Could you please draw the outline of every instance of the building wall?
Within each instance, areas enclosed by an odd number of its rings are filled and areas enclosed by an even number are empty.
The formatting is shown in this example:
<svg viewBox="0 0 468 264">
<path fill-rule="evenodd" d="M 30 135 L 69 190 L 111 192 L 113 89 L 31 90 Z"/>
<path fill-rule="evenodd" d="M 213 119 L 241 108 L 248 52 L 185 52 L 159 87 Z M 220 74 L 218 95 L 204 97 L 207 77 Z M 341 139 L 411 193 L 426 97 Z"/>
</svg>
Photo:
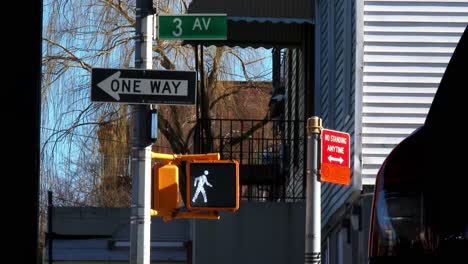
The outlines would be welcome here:
<svg viewBox="0 0 468 264">
<path fill-rule="evenodd" d="M 128 263 L 130 247 L 130 208 L 71 207 L 54 207 L 52 218 L 52 232 L 56 234 L 53 244 L 53 263 L 86 263 L 95 261 L 101 263 L 118 263 L 124 261 Z M 191 241 L 190 222 L 186 219 L 179 219 L 168 222 L 164 222 L 160 217 L 151 217 L 151 263 L 186 263 L 188 254 L 187 242 Z M 44 252 L 44 258 L 48 261 L 48 246 Z"/>
<path fill-rule="evenodd" d="M 433 98 L 446 67 L 468 21 L 468 0 L 451 0 L 437 1 L 433 0 L 415 1 L 408 1 L 396 0 L 390 1 L 364 1 L 364 9 L 363 13 L 364 21 L 363 29 L 364 35 L 363 55 L 364 67 L 362 109 L 362 152 L 363 168 L 362 172 L 363 184 L 374 184 L 377 173 L 382 163 L 390 151 L 403 139 L 423 124 Z"/>
<path fill-rule="evenodd" d="M 354 200 L 347 210 L 332 210 L 334 215 L 327 222 L 329 233 L 322 232 L 323 263 L 340 264 L 368 263 L 367 256 L 367 248 L 372 200 L 372 190 L 376 175 L 383 161 L 391 150 L 402 140 L 423 123 L 446 66 L 468 21 L 468 0 L 444 1 L 365 0 L 366 1 L 352 1 L 353 18 L 352 41 L 354 47 L 351 74 L 355 79 L 351 81 L 355 86 L 351 93 L 355 101 L 354 114 L 355 141 L 354 152 L 354 178 L 359 173 L 362 178 L 362 193 L 358 200 Z M 318 0 L 320 6 L 318 18 L 320 40 L 318 54 L 328 58 L 320 57 L 321 68 L 335 69 L 335 73 L 339 72 L 334 64 L 338 60 L 331 47 L 337 43 L 325 43 L 330 40 L 331 21 L 337 21 L 336 12 L 324 11 L 338 1 L 326 1 Z M 319 109 L 331 125 L 335 116 L 330 113 L 338 108 L 326 109 L 333 105 L 329 97 L 337 90 L 322 91 L 321 105 Z M 360 208 L 360 225 L 352 225 L 350 230 L 351 246 L 340 243 L 340 235 L 349 228 L 345 225 L 353 216 L 353 208 Z M 317 87 L 330 87 L 335 78 L 330 78 L 330 71 L 320 73 Z M 335 18 L 330 18 L 330 14 L 334 14 Z M 322 203 L 322 208 L 329 205 Z"/>
<path fill-rule="evenodd" d="M 367 244 L 370 226 L 370 220 L 372 201 L 372 190 L 363 191 L 364 194 L 353 205 L 353 209 L 349 211 L 342 215 L 341 221 L 336 221 L 326 234 L 322 233 L 322 264 L 368 264 L 368 242 Z M 354 211 L 354 209 L 359 209 Z"/>
<path fill-rule="evenodd" d="M 355 87 L 356 73 L 355 68 L 355 44 L 356 40 L 354 18 L 354 7 L 355 1 L 347 0 L 317 0 L 316 47 L 316 81 L 315 88 L 316 96 L 315 111 L 318 116 L 322 118 L 324 128 L 346 132 L 350 134 L 351 139 L 351 151 L 350 156 L 354 157 L 356 152 L 355 137 Z M 351 185 L 346 186 L 322 182 L 322 227 L 334 224 L 330 222 L 334 214 L 348 202 L 352 195 L 360 190 L 360 171 L 353 169 Z M 351 158 L 351 169 L 356 166 L 360 169 L 360 164 L 355 164 L 355 160 Z"/>
<path fill-rule="evenodd" d="M 240 208 L 236 213 L 222 212 L 219 220 L 205 220 L 199 219 L 193 220 L 194 240 L 193 246 L 194 250 L 194 264 L 239 264 L 257 264 L 261 263 L 278 264 L 288 263 L 293 264 L 304 264 L 305 236 L 305 206 L 304 202 L 288 203 L 260 203 L 248 202 L 240 204 Z"/>
<path fill-rule="evenodd" d="M 128 261 L 55 261 L 52 263 L 57 264 L 127 264 L 130 262 Z M 184 264 L 187 262 L 160 262 L 152 261 L 149 263 L 154 264 Z M 47 263 L 48 260 L 46 260 L 42 263 Z"/>
</svg>

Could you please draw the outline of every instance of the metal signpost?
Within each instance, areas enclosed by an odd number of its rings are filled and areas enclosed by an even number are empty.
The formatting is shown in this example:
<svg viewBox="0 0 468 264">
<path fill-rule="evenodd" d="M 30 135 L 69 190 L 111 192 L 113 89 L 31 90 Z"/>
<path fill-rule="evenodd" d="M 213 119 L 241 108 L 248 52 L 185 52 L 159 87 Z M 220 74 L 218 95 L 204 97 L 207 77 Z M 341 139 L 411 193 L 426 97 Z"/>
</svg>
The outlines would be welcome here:
<svg viewBox="0 0 468 264">
<path fill-rule="evenodd" d="M 350 183 L 350 136 L 348 133 L 326 129 L 322 128 L 322 122 L 321 118 L 315 116 L 308 119 L 307 124 L 307 166 L 306 195 L 305 258 L 305 263 L 321 263 L 321 181 L 325 181 L 331 183 L 347 185 Z"/>
<path fill-rule="evenodd" d="M 226 14 L 185 14 L 181 15 L 158 15 L 158 27 L 159 39 L 176 40 L 223 40 L 227 39 L 227 18 Z"/>
<path fill-rule="evenodd" d="M 196 71 L 162 71 L 152 70 L 152 63 L 153 48 L 152 44 L 154 27 L 153 18 L 153 0 L 136 0 L 135 41 L 135 67 L 141 69 L 114 69 L 92 68 L 91 100 L 95 102 L 105 102 L 128 103 L 132 104 L 132 112 L 133 126 L 131 132 L 132 148 L 131 152 L 132 190 L 130 241 L 130 264 L 150 264 L 150 259 L 151 187 L 151 146 L 152 140 L 156 140 L 156 135 L 148 135 L 148 116 L 151 104 L 186 105 L 196 105 L 197 83 Z M 159 38 L 179 40 L 189 39 L 204 40 L 223 40 L 227 38 L 227 19 L 225 14 L 202 14 L 198 15 L 158 15 L 159 33 Z M 230 175 L 235 175 L 233 184 L 235 191 L 229 198 L 234 200 L 220 206 L 235 211 L 239 208 L 238 169 L 237 164 L 235 174 L 230 171 Z M 216 212 L 208 214 L 180 214 L 181 217 L 220 219 Z M 157 106 L 151 109 L 152 129 L 157 129 Z"/>
<path fill-rule="evenodd" d="M 133 105 L 132 108 L 133 113 L 132 117 L 133 121 L 133 126 L 131 132 L 131 152 L 132 192 L 130 224 L 130 250 L 129 258 L 130 264 L 150 264 L 151 217 L 150 213 L 151 207 L 150 200 L 151 196 L 151 143 L 148 139 L 147 130 L 147 119 L 148 105 Z M 152 39 L 153 25 L 152 4 L 152 0 L 136 0 L 135 47 L 135 67 L 147 69 L 152 69 Z"/>
<path fill-rule="evenodd" d="M 307 144 L 306 193 L 306 210 L 305 243 L 305 263 L 321 263 L 321 206 L 320 202 L 321 188 L 321 184 L 319 181 L 319 164 L 318 159 L 320 143 L 320 135 L 322 128 L 322 120 L 317 117 L 310 117 L 307 122 Z"/>
</svg>

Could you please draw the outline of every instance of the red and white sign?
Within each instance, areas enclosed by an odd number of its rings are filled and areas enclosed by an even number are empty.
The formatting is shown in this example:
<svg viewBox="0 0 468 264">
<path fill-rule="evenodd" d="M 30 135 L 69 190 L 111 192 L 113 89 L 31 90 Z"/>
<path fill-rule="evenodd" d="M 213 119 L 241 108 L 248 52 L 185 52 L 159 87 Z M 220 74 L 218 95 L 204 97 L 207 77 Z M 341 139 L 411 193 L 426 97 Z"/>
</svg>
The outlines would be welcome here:
<svg viewBox="0 0 468 264">
<path fill-rule="evenodd" d="M 322 129 L 321 138 L 321 181 L 339 184 L 348 185 L 350 184 L 350 136 L 348 133 L 326 129 Z"/>
</svg>

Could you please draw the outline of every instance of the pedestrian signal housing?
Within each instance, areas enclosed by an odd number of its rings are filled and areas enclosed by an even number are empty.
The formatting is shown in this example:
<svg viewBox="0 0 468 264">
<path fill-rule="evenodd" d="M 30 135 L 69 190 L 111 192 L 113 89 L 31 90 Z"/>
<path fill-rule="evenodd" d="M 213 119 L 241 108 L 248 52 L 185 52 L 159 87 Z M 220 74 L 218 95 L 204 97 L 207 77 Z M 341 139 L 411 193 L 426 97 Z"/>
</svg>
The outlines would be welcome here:
<svg viewBox="0 0 468 264">
<path fill-rule="evenodd" d="M 171 164 L 161 165 L 157 164 L 153 167 L 152 188 L 152 198 L 151 205 L 152 209 L 157 210 L 173 210 L 179 206 L 179 169 L 177 165 Z"/>
<path fill-rule="evenodd" d="M 187 162 L 186 169 L 186 186 L 187 198 L 186 205 L 189 210 L 213 210 L 236 211 L 239 207 L 239 165 L 237 161 L 231 160 L 196 160 Z"/>
</svg>

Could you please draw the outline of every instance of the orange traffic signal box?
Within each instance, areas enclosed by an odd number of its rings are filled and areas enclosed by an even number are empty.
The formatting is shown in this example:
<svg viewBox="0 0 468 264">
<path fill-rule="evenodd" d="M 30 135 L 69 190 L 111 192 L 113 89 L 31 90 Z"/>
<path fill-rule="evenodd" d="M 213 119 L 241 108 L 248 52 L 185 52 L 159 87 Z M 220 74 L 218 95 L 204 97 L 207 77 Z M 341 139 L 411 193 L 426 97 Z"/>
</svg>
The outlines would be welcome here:
<svg viewBox="0 0 468 264">
<path fill-rule="evenodd" d="M 169 164 L 163 165 L 157 164 L 153 166 L 152 181 L 152 190 L 151 205 L 152 209 L 157 210 L 173 210 L 178 207 L 180 202 L 179 197 L 179 167 L 173 164 Z"/>
</svg>

